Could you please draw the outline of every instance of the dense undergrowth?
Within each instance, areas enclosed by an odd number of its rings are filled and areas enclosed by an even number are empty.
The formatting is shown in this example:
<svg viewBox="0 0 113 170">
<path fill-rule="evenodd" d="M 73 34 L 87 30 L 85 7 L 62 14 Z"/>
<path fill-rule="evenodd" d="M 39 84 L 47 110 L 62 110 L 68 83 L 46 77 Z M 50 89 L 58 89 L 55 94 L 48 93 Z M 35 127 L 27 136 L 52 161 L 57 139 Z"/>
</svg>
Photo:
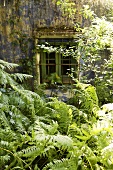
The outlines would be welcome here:
<svg viewBox="0 0 113 170">
<path fill-rule="evenodd" d="M 113 105 L 111 104 L 105 105 L 100 109 L 98 105 L 98 99 L 94 86 L 78 83 L 74 90 L 75 95 L 74 96 L 73 105 L 71 102 L 65 103 L 56 99 L 58 98 L 50 98 L 50 100 L 43 99 L 37 94 L 28 90 L 26 90 L 19 84 L 16 82 L 21 82 L 25 79 L 31 76 L 20 74 L 10 74 L 5 70 L 11 69 L 17 66 L 16 64 L 8 63 L 0 60 L 0 129 L 0 170 L 12 170 L 17 169 L 28 170 L 67 170 L 65 169 L 74 170 L 102 170 L 113 169 Z"/>
</svg>

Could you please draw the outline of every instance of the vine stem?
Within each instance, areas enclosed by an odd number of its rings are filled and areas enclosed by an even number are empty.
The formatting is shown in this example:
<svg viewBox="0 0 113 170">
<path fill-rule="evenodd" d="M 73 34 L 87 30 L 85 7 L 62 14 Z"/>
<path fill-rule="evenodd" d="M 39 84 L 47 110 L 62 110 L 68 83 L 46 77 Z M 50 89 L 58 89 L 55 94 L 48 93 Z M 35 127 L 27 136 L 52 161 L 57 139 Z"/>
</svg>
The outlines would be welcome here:
<svg viewBox="0 0 113 170">
<path fill-rule="evenodd" d="M 32 170 L 30 166 L 23 160 L 19 157 L 13 153 L 11 151 L 4 148 L 0 147 L 0 149 L 5 151 L 11 154 L 15 157 L 22 161 L 24 164 L 28 166 L 30 170 Z M 7 170 L 11 167 L 7 166 L 9 167 L 5 170 Z M 11 164 L 10 163 L 10 165 L 11 165 Z"/>
</svg>

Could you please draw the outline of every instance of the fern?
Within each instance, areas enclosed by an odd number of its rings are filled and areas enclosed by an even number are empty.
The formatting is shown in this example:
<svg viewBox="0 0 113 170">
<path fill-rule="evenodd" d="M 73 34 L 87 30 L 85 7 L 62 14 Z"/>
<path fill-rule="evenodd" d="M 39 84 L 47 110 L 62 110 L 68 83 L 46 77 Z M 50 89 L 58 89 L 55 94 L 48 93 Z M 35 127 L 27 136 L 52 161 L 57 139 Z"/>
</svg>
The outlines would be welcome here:
<svg viewBox="0 0 113 170">
<path fill-rule="evenodd" d="M 98 102 L 98 98 L 96 92 L 95 87 L 91 86 L 90 84 L 86 84 L 80 83 L 78 82 L 75 89 L 73 89 L 74 97 L 74 103 L 77 108 L 81 110 L 85 113 L 88 114 L 88 118 L 91 118 L 93 116 L 97 117 L 97 113 L 99 109 Z"/>
<path fill-rule="evenodd" d="M 72 158 L 68 159 L 69 158 L 64 158 L 61 160 L 54 160 L 54 161 L 47 164 L 43 169 L 44 170 L 68 170 L 66 169 L 73 170 L 77 170 L 78 166 L 76 163 L 77 163 L 77 159 L 76 158 Z"/>
<path fill-rule="evenodd" d="M 14 66 L 10 66 L 6 67 L 7 63 L 1 62 L 0 65 L 0 110 L 1 114 L 0 121 L 0 158 L 0 170 L 21 169 L 44 170 L 48 169 L 53 170 L 66 170 L 64 169 L 74 170 L 85 169 L 83 170 L 106 169 L 112 169 L 112 144 L 113 134 L 112 130 L 113 124 L 113 113 L 111 108 L 111 110 L 103 108 L 98 111 L 98 101 L 95 89 L 89 85 L 78 84 L 81 86 L 77 89 L 74 97 L 78 97 L 79 101 L 79 106 L 67 105 L 67 104 L 57 100 L 56 98 L 52 98 L 50 101 L 44 100 L 37 94 L 28 90 L 25 90 L 17 81 L 23 81 L 28 76 L 17 74 L 13 75 L 6 72 L 6 68 L 12 69 Z"/>
<path fill-rule="evenodd" d="M 10 74 L 7 72 L 6 71 L 7 67 L 9 70 L 13 70 L 16 66 L 17 67 L 19 66 L 16 64 L 6 62 L 2 60 L 0 60 L 0 85 L 4 86 L 2 87 L 11 86 L 11 84 L 18 86 L 20 85 L 15 81 L 19 80 L 21 82 L 25 79 L 31 78 L 33 76 L 24 74 L 17 73 L 13 74 L 15 73 L 11 74 L 10 72 Z"/>
<path fill-rule="evenodd" d="M 13 78 L 15 78 L 13 79 L 17 81 L 18 79 L 21 83 L 22 82 L 27 79 L 30 78 L 32 78 L 32 76 L 30 75 L 18 73 L 14 73 L 10 76 Z"/>
<path fill-rule="evenodd" d="M 41 142 L 42 141 L 48 141 L 53 142 L 53 147 L 54 145 L 56 146 L 64 148 L 71 148 L 73 145 L 72 139 L 70 137 L 62 135 L 59 134 L 56 128 L 58 128 L 58 126 L 56 126 L 56 123 L 52 122 L 50 125 L 43 123 L 38 120 L 36 120 L 34 128 L 35 132 L 34 131 L 35 135 L 35 140 L 37 140 Z M 52 129 L 52 132 L 54 134 L 51 134 L 51 130 L 48 129 Z M 56 130 L 53 131 L 53 129 L 54 129 Z M 56 133 L 57 131 L 57 135 Z"/>
<path fill-rule="evenodd" d="M 19 66 L 18 64 L 10 63 L 3 60 L 0 60 L 0 69 L 4 70 L 4 69 L 8 68 L 9 70 Z"/>
<path fill-rule="evenodd" d="M 26 162 L 24 162 L 21 158 L 16 155 L 18 149 L 20 149 L 23 145 L 22 143 L 21 145 L 22 139 L 21 133 L 22 134 L 26 133 L 27 127 L 28 126 L 30 122 L 28 118 L 21 112 L 23 111 L 20 106 L 19 108 L 19 103 L 22 107 L 23 102 L 23 98 L 19 96 L 19 95 L 18 91 L 23 88 L 14 80 L 14 76 L 13 76 L 5 71 L 7 69 L 5 68 L 12 69 L 18 66 L 18 65 L 10 63 L 5 62 L 1 60 L 0 61 L 0 85 L 1 89 L 0 96 L 0 109 L 1 113 L 0 122 L 0 139 L 1 137 L 0 149 L 1 163 L 0 161 L 1 168 L 8 170 L 8 169 L 12 169 L 15 165 L 19 165 L 20 168 L 24 169 L 23 167 Z M 20 76 L 22 80 L 22 77 L 25 77 L 25 75 L 22 76 L 19 74 L 15 75 L 15 78 Z M 15 89 L 13 88 L 14 86 L 15 88 Z M 26 109 L 26 107 L 23 108 Z"/>
<path fill-rule="evenodd" d="M 47 107 L 52 108 L 50 109 L 54 109 L 52 111 L 51 118 L 56 121 L 58 122 L 59 126 L 59 130 L 62 134 L 66 134 L 68 132 L 68 128 L 72 120 L 72 109 L 66 104 L 62 102 L 57 100 L 56 98 L 54 101 L 50 102 L 47 103 Z M 53 111 L 54 110 L 56 111 Z"/>
<path fill-rule="evenodd" d="M 101 156 L 101 162 L 106 166 L 104 167 L 109 167 L 109 169 L 112 169 L 113 167 L 113 144 L 112 143 L 110 144 L 106 147 L 102 149 Z"/>
</svg>

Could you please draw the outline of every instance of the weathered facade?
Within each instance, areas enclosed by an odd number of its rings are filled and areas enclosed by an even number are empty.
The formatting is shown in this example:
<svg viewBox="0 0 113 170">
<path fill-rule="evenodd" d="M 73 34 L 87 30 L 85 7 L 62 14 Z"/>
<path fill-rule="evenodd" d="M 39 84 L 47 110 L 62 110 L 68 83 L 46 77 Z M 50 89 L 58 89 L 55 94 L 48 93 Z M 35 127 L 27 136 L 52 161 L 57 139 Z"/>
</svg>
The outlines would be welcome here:
<svg viewBox="0 0 113 170">
<path fill-rule="evenodd" d="M 38 44 L 47 42 L 55 46 L 62 44 L 69 45 L 73 40 L 73 38 L 76 34 L 75 24 L 79 23 L 83 27 L 85 23 L 84 19 L 82 17 L 79 12 L 81 8 L 81 1 L 77 0 L 70 0 L 68 4 L 63 6 L 57 4 L 57 0 L 0 0 L 0 58 L 12 62 L 18 62 L 21 66 L 21 72 L 32 74 L 34 74 L 34 61 L 33 59 L 35 46 Z M 41 52 L 42 53 L 37 53 L 37 62 L 36 66 L 37 68 L 38 82 L 43 82 L 46 75 L 52 72 L 52 68 L 50 69 L 49 63 L 52 62 L 51 67 L 55 66 L 53 70 L 57 72 L 60 76 L 64 73 L 66 68 L 66 63 L 68 69 L 68 64 L 72 64 L 71 59 L 64 60 L 60 54 L 52 54 L 49 55 L 45 53 Z M 100 14 L 104 12 L 99 5 L 97 9 L 96 7 L 96 12 Z M 70 16 L 69 12 L 71 8 L 77 10 L 72 11 L 72 15 Z M 52 57 L 51 56 L 55 59 L 48 59 Z M 40 73 L 42 75 L 39 77 Z M 46 67 L 47 62 L 48 66 Z M 69 7 L 67 10 L 67 6 Z"/>
<path fill-rule="evenodd" d="M 81 5 L 75 0 L 71 1 L 69 6 L 71 9 L 71 4 L 73 9 L 77 9 L 74 17 L 70 17 L 66 9 L 63 8 L 63 13 L 61 10 L 61 6 L 56 4 L 57 1 L 49 0 L 5 0 L 1 0 L 0 5 L 0 45 L 0 58 L 8 61 L 21 63 L 22 67 L 21 69 L 24 73 L 28 73 L 33 74 L 33 61 L 34 63 L 33 57 L 34 55 L 33 50 L 37 44 L 43 43 L 47 42 L 55 46 L 59 46 L 61 44 L 69 45 L 69 43 L 73 41 L 73 37 L 77 31 L 73 28 L 75 23 L 82 23 L 82 19 L 78 12 Z M 59 76 L 64 75 L 62 78 L 63 82 L 69 82 L 65 79 L 66 75 L 66 68 L 69 69 L 73 66 L 75 67 L 71 58 L 69 56 L 66 60 L 61 54 L 54 53 L 48 54 L 42 51 L 36 54 L 36 71 L 38 79 L 38 84 L 45 81 L 45 77 L 56 71 Z"/>
</svg>

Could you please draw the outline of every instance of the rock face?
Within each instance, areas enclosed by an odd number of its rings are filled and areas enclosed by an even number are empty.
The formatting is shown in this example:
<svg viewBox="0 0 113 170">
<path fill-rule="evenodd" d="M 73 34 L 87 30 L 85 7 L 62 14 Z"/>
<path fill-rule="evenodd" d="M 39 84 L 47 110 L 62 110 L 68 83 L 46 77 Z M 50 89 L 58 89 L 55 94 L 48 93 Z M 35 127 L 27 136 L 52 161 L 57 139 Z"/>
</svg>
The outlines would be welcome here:
<svg viewBox="0 0 113 170">
<path fill-rule="evenodd" d="M 33 55 L 31 50 L 34 49 L 34 44 L 35 38 L 38 34 L 38 33 L 42 28 L 45 32 L 45 27 L 47 29 L 46 30 L 53 29 L 68 29 L 73 28 L 73 19 L 69 17 L 64 8 L 64 14 L 62 14 L 60 7 L 60 5 L 56 5 L 56 1 L 50 0 L 0 0 L 0 59 L 4 59 L 8 61 L 15 62 L 20 62 L 22 58 L 23 59 L 26 58 L 30 61 Z M 76 22 L 78 22 L 81 20 L 81 16 L 78 15 L 78 17 L 75 17 Z M 71 4 L 76 6 L 72 8 L 78 8 L 79 3 L 78 5 L 75 1 Z"/>
</svg>

